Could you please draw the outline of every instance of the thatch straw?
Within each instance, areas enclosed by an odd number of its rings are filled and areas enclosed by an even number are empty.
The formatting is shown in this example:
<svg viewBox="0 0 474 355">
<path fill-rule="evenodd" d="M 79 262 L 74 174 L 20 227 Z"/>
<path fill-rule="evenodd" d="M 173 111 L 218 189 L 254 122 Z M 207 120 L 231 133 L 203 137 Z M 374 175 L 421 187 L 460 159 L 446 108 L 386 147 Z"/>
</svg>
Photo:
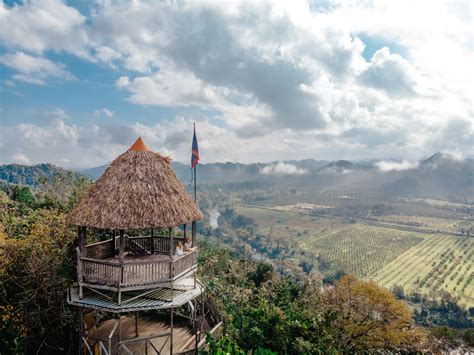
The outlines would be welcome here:
<svg viewBox="0 0 474 355">
<path fill-rule="evenodd" d="M 94 183 L 89 192 L 80 202 L 68 216 L 68 222 L 74 225 L 116 230 L 172 227 L 189 222 L 202 219 L 203 215 L 187 193 L 175 174 L 171 167 L 171 160 L 151 151 L 144 151 L 128 150 L 113 161 L 100 178 Z"/>
</svg>

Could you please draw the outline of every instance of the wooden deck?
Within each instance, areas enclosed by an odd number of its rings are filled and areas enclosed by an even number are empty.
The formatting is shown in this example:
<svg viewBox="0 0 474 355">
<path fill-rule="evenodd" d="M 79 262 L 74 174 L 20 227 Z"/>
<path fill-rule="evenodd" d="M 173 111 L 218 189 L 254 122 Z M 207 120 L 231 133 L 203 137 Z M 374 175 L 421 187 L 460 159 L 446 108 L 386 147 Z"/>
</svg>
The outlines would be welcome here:
<svg viewBox="0 0 474 355">
<path fill-rule="evenodd" d="M 120 326 L 117 324 L 119 319 L 110 319 L 100 323 L 89 330 L 88 339 L 91 348 L 98 347 L 98 338 L 107 347 L 109 338 L 112 333 L 111 344 L 112 354 L 118 354 L 120 349 L 120 353 L 127 354 L 127 349 L 135 354 L 152 354 L 156 353 L 156 349 L 160 350 L 160 354 L 170 354 L 170 347 L 171 337 L 168 335 L 171 331 L 169 316 L 165 315 L 161 316 L 148 317 L 138 316 L 138 338 L 136 333 L 134 316 L 122 316 L 120 322 Z M 175 316 L 173 327 L 173 353 L 177 353 L 192 349 L 195 345 L 195 338 L 188 320 Z"/>
<path fill-rule="evenodd" d="M 167 287 L 158 288 L 144 295 L 139 296 L 143 291 L 132 291 L 124 293 L 120 305 L 118 302 L 117 295 L 113 292 L 109 291 L 97 293 L 92 290 L 86 290 L 81 299 L 78 289 L 73 287 L 69 290 L 67 301 L 70 305 L 86 308 L 115 313 L 121 313 L 161 309 L 175 308 L 183 305 L 201 295 L 204 289 L 203 285 L 196 278 L 196 286 L 193 277 L 184 277 L 173 283 L 173 292 Z"/>
</svg>

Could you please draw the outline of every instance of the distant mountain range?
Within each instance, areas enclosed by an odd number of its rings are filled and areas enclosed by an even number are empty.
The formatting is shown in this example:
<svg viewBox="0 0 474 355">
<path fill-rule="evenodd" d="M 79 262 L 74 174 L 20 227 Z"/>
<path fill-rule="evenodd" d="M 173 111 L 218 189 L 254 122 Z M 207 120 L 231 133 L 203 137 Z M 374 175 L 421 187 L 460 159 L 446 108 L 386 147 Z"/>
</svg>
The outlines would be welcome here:
<svg viewBox="0 0 474 355">
<path fill-rule="evenodd" d="M 6 182 L 11 184 L 26 185 L 36 188 L 44 181 L 51 181 L 56 176 L 72 178 L 81 176 L 86 177 L 85 175 L 56 166 L 52 164 L 23 165 L 19 164 L 8 164 L 6 165 L 0 165 L 0 181 Z"/>
<path fill-rule="evenodd" d="M 238 184 L 265 186 L 283 185 L 288 186 L 313 186 L 317 188 L 327 187 L 374 191 L 379 194 L 390 196 L 432 197 L 474 198 L 474 159 L 460 159 L 445 153 L 437 153 L 428 158 L 417 162 L 396 161 L 391 160 L 356 162 L 341 160 L 332 162 L 309 159 L 247 164 L 235 163 L 211 163 L 198 165 L 198 183 L 223 185 Z M 48 164 L 25 166 L 12 164 L 0 166 L 0 179 L 13 183 L 37 186 L 39 177 L 50 177 L 57 173 L 68 172 L 64 169 Z M 191 166 L 173 161 L 173 168 L 182 182 L 187 185 L 191 178 Z M 108 165 L 104 165 L 93 168 L 81 170 L 75 173 L 87 176 L 94 180 L 101 176 Z"/>
</svg>

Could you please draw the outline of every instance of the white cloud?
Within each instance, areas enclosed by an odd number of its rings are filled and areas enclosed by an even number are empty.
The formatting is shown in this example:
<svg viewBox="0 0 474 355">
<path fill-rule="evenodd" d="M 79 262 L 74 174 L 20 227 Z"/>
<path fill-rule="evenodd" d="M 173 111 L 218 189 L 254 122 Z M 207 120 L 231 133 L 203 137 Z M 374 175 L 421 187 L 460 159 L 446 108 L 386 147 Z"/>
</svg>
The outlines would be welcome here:
<svg viewBox="0 0 474 355">
<path fill-rule="evenodd" d="M 30 164 L 31 162 L 31 161 L 25 154 L 19 153 L 15 153 L 12 158 L 12 162 L 18 164 Z"/>
<path fill-rule="evenodd" d="M 64 65 L 53 62 L 45 58 L 32 56 L 23 52 L 17 52 L 13 54 L 6 54 L 0 57 L 0 63 L 21 73 L 12 76 L 13 79 L 37 85 L 44 85 L 47 78 L 55 78 L 63 80 L 72 80 L 76 78 L 73 75 L 65 69 Z"/>
<path fill-rule="evenodd" d="M 412 96 L 418 94 L 417 85 L 417 73 L 408 62 L 408 61 L 399 55 L 395 54 L 391 54 L 389 48 L 385 47 L 376 52 L 371 59 L 370 64 L 360 77 L 361 81 L 366 85 L 371 86 L 384 91 L 389 94 L 400 96 Z"/>
<path fill-rule="evenodd" d="M 113 117 L 114 113 L 110 109 L 106 108 L 101 108 L 103 109 L 98 109 L 93 112 L 93 116 L 97 118 L 104 117 L 109 118 Z"/>
<path fill-rule="evenodd" d="M 128 77 L 124 76 L 122 76 L 115 82 L 115 86 L 118 88 L 125 88 L 129 85 L 130 81 Z"/>
<path fill-rule="evenodd" d="M 277 162 L 277 163 L 266 166 L 261 169 L 261 173 L 263 174 L 270 175 L 302 175 L 310 173 L 307 170 L 299 168 L 295 165 L 282 162 Z"/>
<path fill-rule="evenodd" d="M 64 50 L 80 55 L 85 53 L 83 46 L 87 43 L 86 32 L 84 26 L 86 19 L 78 10 L 73 7 L 69 6 L 58 0 L 31 0 L 22 4 L 6 5 L 4 2 L 0 3 L 0 21 L 2 29 L 0 32 L 0 39 L 6 47 L 16 49 L 41 53 L 47 50 L 53 50 L 57 51 Z"/>
<path fill-rule="evenodd" d="M 384 161 L 380 161 L 375 164 L 379 169 L 382 172 L 398 171 L 402 171 L 416 168 L 418 166 L 418 162 L 400 161 L 388 161 L 382 160 Z"/>
</svg>

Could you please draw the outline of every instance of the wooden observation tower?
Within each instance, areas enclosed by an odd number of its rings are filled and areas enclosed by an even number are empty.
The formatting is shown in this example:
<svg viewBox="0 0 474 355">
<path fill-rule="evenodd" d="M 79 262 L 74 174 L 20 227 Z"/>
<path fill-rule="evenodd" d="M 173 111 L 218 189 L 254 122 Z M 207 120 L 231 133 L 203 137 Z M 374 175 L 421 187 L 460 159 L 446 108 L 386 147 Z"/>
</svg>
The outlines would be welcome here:
<svg viewBox="0 0 474 355">
<path fill-rule="evenodd" d="M 197 299 L 204 290 L 196 275 L 197 250 L 196 245 L 196 222 L 204 217 L 172 170 L 170 159 L 151 151 L 139 137 L 130 149 L 115 159 L 100 178 L 95 182 L 88 193 L 68 216 L 68 223 L 78 226 L 77 270 L 78 286 L 70 289 L 68 293 L 68 304 L 79 307 L 80 323 L 80 343 L 83 353 L 96 354 L 189 354 L 197 352 L 200 333 L 210 329 L 206 321 L 198 315 L 199 305 Z M 184 245 L 187 239 L 186 248 L 182 253 L 174 253 L 178 244 Z M 206 324 L 207 329 L 202 329 L 202 322 Z"/>
</svg>

